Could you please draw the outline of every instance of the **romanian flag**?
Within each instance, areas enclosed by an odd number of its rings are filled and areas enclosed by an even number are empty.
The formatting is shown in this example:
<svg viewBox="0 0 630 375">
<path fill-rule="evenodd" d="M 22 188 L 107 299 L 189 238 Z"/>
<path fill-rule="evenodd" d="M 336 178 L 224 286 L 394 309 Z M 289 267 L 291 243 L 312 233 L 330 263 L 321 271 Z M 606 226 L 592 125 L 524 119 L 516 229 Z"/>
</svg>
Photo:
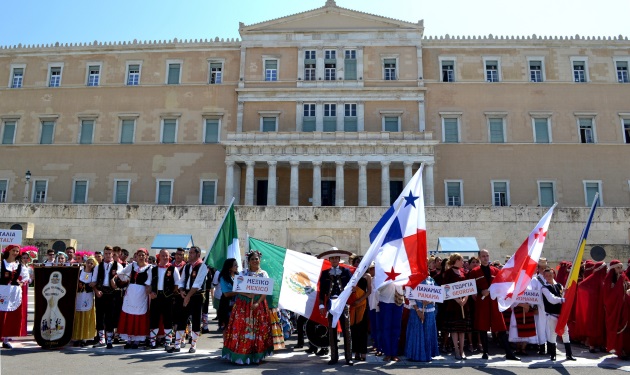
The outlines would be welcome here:
<svg viewBox="0 0 630 375">
<path fill-rule="evenodd" d="M 578 243 L 575 256 L 569 276 L 566 283 L 564 296 L 565 302 L 562 307 L 561 313 L 558 319 L 556 330 L 556 334 L 560 336 L 563 334 L 565 326 L 567 325 L 571 311 L 576 300 L 577 290 L 577 282 L 580 268 L 589 231 L 594 215 L 595 210 L 599 202 L 599 195 L 597 192 L 593 199 L 593 203 L 591 209 L 588 219 Z"/>
</svg>

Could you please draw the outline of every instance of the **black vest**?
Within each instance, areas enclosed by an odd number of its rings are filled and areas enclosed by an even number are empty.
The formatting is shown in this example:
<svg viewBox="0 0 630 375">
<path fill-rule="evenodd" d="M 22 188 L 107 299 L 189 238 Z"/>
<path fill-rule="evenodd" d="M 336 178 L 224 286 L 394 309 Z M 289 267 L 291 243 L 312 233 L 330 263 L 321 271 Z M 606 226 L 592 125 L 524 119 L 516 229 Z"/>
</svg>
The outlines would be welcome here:
<svg viewBox="0 0 630 375">
<path fill-rule="evenodd" d="M 188 280 L 191 266 L 187 263 L 183 268 L 183 274 L 182 276 L 184 281 L 183 284 L 184 289 L 188 290 L 190 289 L 186 289 L 188 285 Z M 201 266 L 207 267 L 203 262 L 197 265 L 193 268 L 192 273 L 190 276 L 190 286 L 194 285 L 196 277 Z M 201 292 L 205 291 L 206 278 L 205 277 L 198 291 Z"/>
<path fill-rule="evenodd" d="M 78 292 L 84 292 L 88 293 L 93 292 L 93 288 L 88 284 L 90 283 L 85 283 L 80 280 L 79 281 L 77 291 Z M 81 271 L 79 274 L 80 277 L 81 273 Z M 93 275 L 93 270 L 92 273 Z"/>
<path fill-rule="evenodd" d="M 551 304 L 543 294 L 543 301 L 545 308 L 545 312 L 548 314 L 559 315 L 561 311 L 562 304 L 558 303 L 558 304 Z M 562 285 L 558 283 L 551 285 L 544 285 L 544 287 L 548 289 L 551 293 L 557 297 L 562 297 Z"/>
<path fill-rule="evenodd" d="M 21 270 L 22 266 L 21 262 L 18 262 L 18 267 L 13 275 L 11 275 L 11 271 L 8 270 L 5 266 L 4 260 L 0 260 L 1 264 L 0 271 L 1 269 L 0 280 L 0 285 L 19 285 L 18 281 L 21 274 Z"/>
<path fill-rule="evenodd" d="M 105 278 L 104 272 L 104 263 L 100 263 L 97 272 L 97 276 L 96 283 L 97 287 L 102 287 Z M 114 261 L 110 264 L 110 268 L 108 274 L 110 282 L 111 282 L 112 278 L 116 275 L 117 269 L 117 263 Z M 109 285 L 106 286 L 109 287 Z"/>
<path fill-rule="evenodd" d="M 163 286 L 163 292 L 168 296 L 172 294 L 174 290 L 175 285 L 174 276 L 174 272 L 175 268 L 172 264 L 171 266 L 167 267 L 166 271 L 164 275 Z M 158 291 L 158 283 L 159 279 L 158 272 L 159 267 L 154 265 L 152 273 L 152 283 L 151 281 L 152 292 L 157 293 Z"/>
<path fill-rule="evenodd" d="M 129 283 L 131 284 L 144 285 L 148 279 L 148 270 L 152 267 L 147 267 L 144 271 L 138 272 L 136 271 L 135 267 L 132 266 Z"/>
</svg>

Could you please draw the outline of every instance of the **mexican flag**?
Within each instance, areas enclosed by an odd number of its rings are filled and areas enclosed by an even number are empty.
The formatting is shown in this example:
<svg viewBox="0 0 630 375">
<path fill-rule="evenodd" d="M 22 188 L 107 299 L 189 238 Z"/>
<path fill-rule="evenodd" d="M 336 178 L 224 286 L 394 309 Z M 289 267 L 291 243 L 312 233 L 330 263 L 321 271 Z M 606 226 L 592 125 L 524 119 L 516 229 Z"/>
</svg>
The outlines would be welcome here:
<svg viewBox="0 0 630 375">
<path fill-rule="evenodd" d="M 290 310 L 322 325 L 326 325 L 326 319 L 319 314 L 319 302 L 318 298 L 319 278 L 322 271 L 330 267 L 330 263 L 326 260 L 316 258 L 316 257 L 278 246 L 250 237 L 249 242 L 249 250 L 257 250 L 262 254 L 260 267 L 274 280 L 274 293 L 268 299 L 269 307 Z"/>
<path fill-rule="evenodd" d="M 221 225 L 218 230 L 212 245 L 207 254 L 205 264 L 218 270 L 221 270 L 226 259 L 231 258 L 235 258 L 239 266 L 239 272 L 242 264 L 238 238 L 238 234 L 235 216 L 235 212 L 233 203 L 233 199 L 224 217 Z"/>
</svg>

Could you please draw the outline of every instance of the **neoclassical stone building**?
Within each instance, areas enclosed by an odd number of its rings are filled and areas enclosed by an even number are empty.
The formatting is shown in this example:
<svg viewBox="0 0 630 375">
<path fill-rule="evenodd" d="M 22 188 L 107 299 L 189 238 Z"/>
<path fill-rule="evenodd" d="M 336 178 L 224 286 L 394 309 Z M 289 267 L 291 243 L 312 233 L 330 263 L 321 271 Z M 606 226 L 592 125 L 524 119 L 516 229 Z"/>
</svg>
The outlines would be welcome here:
<svg viewBox="0 0 630 375">
<path fill-rule="evenodd" d="M 421 163 L 425 165 L 425 199 L 428 206 L 548 206 L 557 201 L 561 207 L 586 207 L 597 191 L 607 207 L 630 207 L 630 43 L 626 37 L 543 37 L 537 36 L 425 37 L 424 22 L 406 22 L 340 7 L 332 0 L 320 8 L 251 25 L 239 24 L 240 40 L 193 40 L 110 42 L 0 47 L 0 203 L 222 205 L 234 198 L 239 205 L 284 206 L 388 206 Z"/>
</svg>

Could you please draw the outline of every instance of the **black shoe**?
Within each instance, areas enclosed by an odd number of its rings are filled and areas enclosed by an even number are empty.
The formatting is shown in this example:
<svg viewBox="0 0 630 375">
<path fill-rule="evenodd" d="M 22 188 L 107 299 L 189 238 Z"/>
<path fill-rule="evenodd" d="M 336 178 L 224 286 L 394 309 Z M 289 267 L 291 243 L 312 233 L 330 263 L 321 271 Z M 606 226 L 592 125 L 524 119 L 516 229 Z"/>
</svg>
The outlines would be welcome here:
<svg viewBox="0 0 630 375">
<path fill-rule="evenodd" d="M 506 360 L 520 361 L 522 359 L 513 354 L 509 354 L 511 355 L 506 355 Z"/>
<path fill-rule="evenodd" d="M 328 361 L 328 365 L 333 365 L 338 363 L 338 359 L 332 359 Z"/>
<path fill-rule="evenodd" d="M 329 354 L 329 349 L 327 348 L 322 348 L 315 354 L 319 356 L 324 356 Z"/>
<path fill-rule="evenodd" d="M 220 319 L 219 318 L 217 315 L 216 317 L 211 320 L 215 321 Z"/>
<path fill-rule="evenodd" d="M 537 354 L 540 355 L 545 355 L 546 353 L 545 349 L 545 345 L 543 343 L 542 345 L 538 345 L 538 350 Z"/>
<path fill-rule="evenodd" d="M 147 345 L 149 346 L 145 346 L 143 350 L 153 350 L 157 349 L 157 345 Z"/>
<path fill-rule="evenodd" d="M 211 331 L 207 328 L 203 328 L 201 332 L 203 334 L 211 333 L 209 332 Z"/>
<path fill-rule="evenodd" d="M 353 366 L 354 362 L 351 360 L 346 360 L 346 364 L 350 366 Z"/>
<path fill-rule="evenodd" d="M 113 347 L 112 343 L 108 343 L 106 346 L 107 349 L 113 349 Z"/>
<path fill-rule="evenodd" d="M 8 342 L 3 342 L 2 347 L 3 348 L 7 349 L 11 349 L 14 347 Z"/>
<path fill-rule="evenodd" d="M 167 350 L 167 354 L 168 353 L 180 352 L 181 350 L 180 348 L 171 347 Z"/>
<path fill-rule="evenodd" d="M 192 347 L 191 347 L 188 352 L 190 353 L 194 353 L 196 352 L 196 348 Z"/>
<path fill-rule="evenodd" d="M 487 360 L 488 358 L 488 353 L 483 353 L 482 355 L 482 359 L 483 359 Z"/>
<path fill-rule="evenodd" d="M 573 358 L 571 344 L 569 343 L 565 343 L 566 358 L 567 360 L 576 361 L 576 359 L 574 356 Z"/>
<path fill-rule="evenodd" d="M 589 348 L 589 352 L 591 353 L 595 353 L 598 351 L 594 348 Z"/>
<path fill-rule="evenodd" d="M 120 343 L 120 339 L 118 338 L 114 338 L 113 341 L 114 344 L 118 344 Z"/>
<path fill-rule="evenodd" d="M 309 346 L 309 348 L 304 352 L 310 354 L 315 354 L 317 352 L 317 348 L 313 346 Z"/>
<path fill-rule="evenodd" d="M 132 344 L 128 342 L 128 343 L 125 344 L 123 348 L 126 349 L 130 349 L 132 348 Z"/>
<path fill-rule="evenodd" d="M 80 342 L 78 341 L 74 341 L 73 343 L 73 347 L 78 347 L 80 346 Z"/>
<path fill-rule="evenodd" d="M 304 345 L 302 344 L 298 344 L 294 346 L 294 349 L 300 349 L 304 347 Z"/>
<path fill-rule="evenodd" d="M 137 343 L 133 343 L 132 345 L 131 343 L 131 349 L 138 349 L 138 347 L 139 347 Z"/>
<path fill-rule="evenodd" d="M 98 342 L 91 347 L 93 348 L 99 348 L 107 346 L 105 345 L 107 344 L 103 343 Z"/>
</svg>

